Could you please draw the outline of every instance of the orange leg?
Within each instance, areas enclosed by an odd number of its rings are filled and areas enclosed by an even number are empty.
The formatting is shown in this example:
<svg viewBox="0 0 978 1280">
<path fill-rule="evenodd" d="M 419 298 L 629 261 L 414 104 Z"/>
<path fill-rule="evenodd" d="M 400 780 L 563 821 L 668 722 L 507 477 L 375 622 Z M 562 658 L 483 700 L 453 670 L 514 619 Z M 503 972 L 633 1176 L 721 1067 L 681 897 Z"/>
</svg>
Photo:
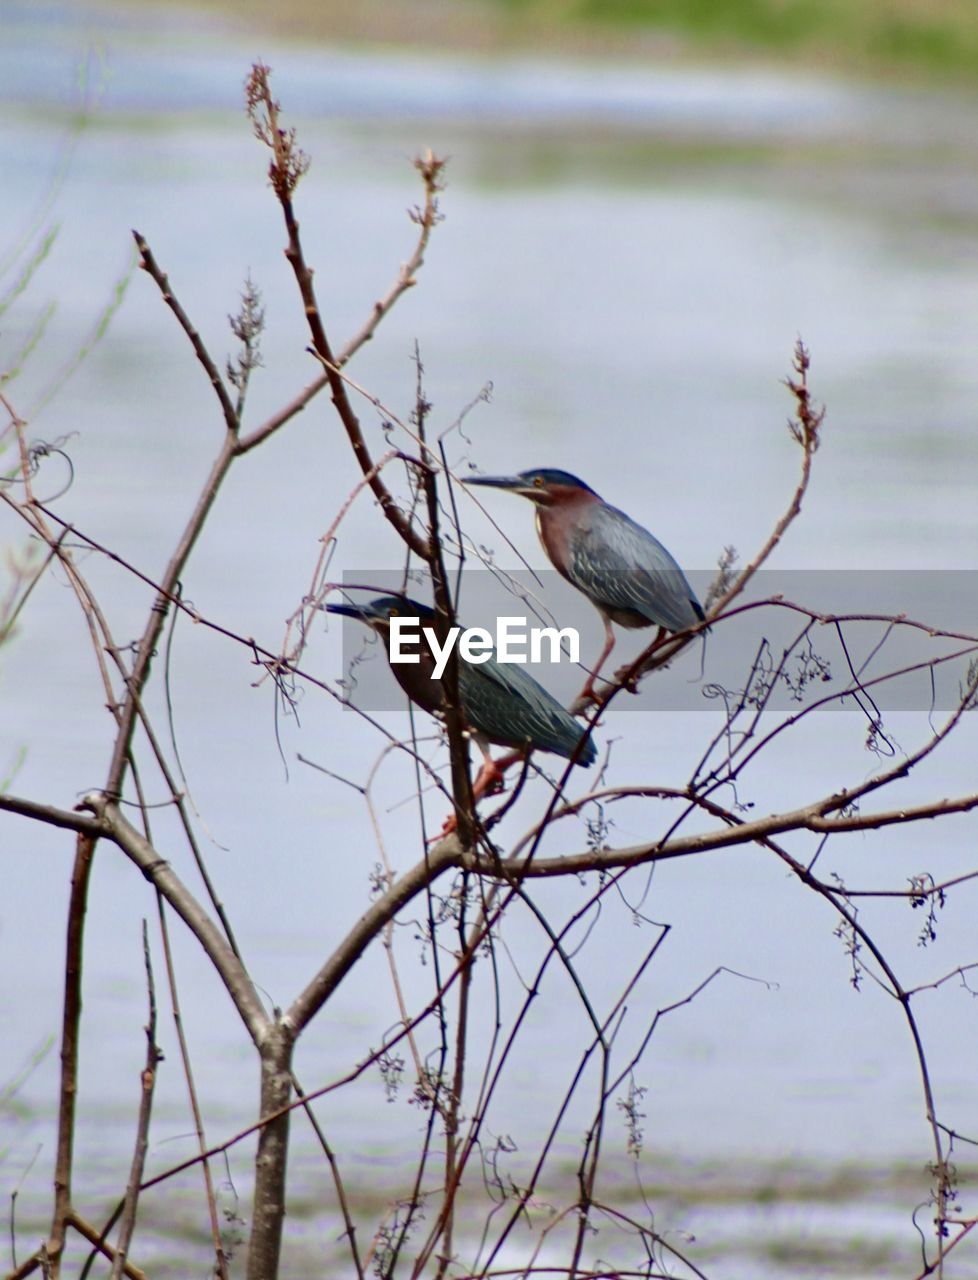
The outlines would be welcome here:
<svg viewBox="0 0 978 1280">
<path fill-rule="evenodd" d="M 601 669 L 615 645 L 615 637 L 611 621 L 608 617 L 604 617 L 606 638 L 604 647 L 594 668 L 588 678 L 578 700 L 579 702 L 598 701 L 594 689 L 594 683 Z"/>
<path fill-rule="evenodd" d="M 488 748 L 483 747 L 483 762 L 473 782 L 472 793 L 474 802 L 486 794 L 491 794 L 501 788 L 506 770 L 525 756 L 521 750 L 514 750 L 497 760 L 493 760 Z M 457 830 L 457 815 L 453 812 L 446 819 L 437 839 L 441 839 Z"/>
<path fill-rule="evenodd" d="M 580 714 L 589 702 L 598 702 L 599 698 L 594 689 L 594 683 L 602 667 L 613 649 L 615 642 L 611 621 L 605 617 L 606 642 L 597 662 L 578 698 L 571 709 L 576 714 Z M 658 646 L 668 634 L 666 628 L 659 626 L 656 637 L 653 643 L 653 648 Z"/>
<path fill-rule="evenodd" d="M 472 793 L 474 802 L 484 794 L 489 794 L 499 789 L 503 781 L 504 774 L 498 763 L 493 759 L 487 750 L 484 754 L 483 762 L 472 784 Z"/>
</svg>

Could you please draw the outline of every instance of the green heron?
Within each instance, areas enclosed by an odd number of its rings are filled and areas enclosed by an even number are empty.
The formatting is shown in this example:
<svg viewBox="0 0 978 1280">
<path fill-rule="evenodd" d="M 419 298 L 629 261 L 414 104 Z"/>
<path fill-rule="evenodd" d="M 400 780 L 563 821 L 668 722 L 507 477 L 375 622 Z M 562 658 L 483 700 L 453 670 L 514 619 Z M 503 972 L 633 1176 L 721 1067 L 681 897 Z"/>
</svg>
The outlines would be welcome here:
<svg viewBox="0 0 978 1280">
<path fill-rule="evenodd" d="M 596 759 L 596 747 L 573 716 L 518 664 L 499 664 L 491 655 L 475 664 L 458 657 L 458 686 L 463 722 L 482 752 L 484 761 L 472 789 L 476 799 L 502 778 L 502 769 L 535 749 L 550 752 L 567 759 L 576 755 L 576 763 L 587 767 Z M 380 596 L 360 604 L 327 604 L 326 611 L 363 622 L 380 636 L 390 659 L 392 617 L 419 618 L 421 625 L 433 625 L 437 617 L 434 610 L 405 596 Z M 444 720 L 445 706 L 442 682 L 434 677 L 435 660 L 422 637 L 417 663 L 391 662 L 391 670 L 409 699 L 433 716 Z M 491 758 L 489 743 L 513 748 L 513 755 L 497 763 Z"/>
<path fill-rule="evenodd" d="M 622 511 L 610 505 L 583 481 L 561 469 L 532 469 L 513 476 L 471 477 L 464 483 L 502 489 L 526 497 L 535 504 L 537 532 L 544 549 L 556 570 L 593 603 L 604 621 L 606 638 L 604 647 L 583 689 L 581 699 L 594 699 L 594 682 L 615 644 L 612 622 L 630 629 L 658 625 L 660 633 L 684 631 L 705 620 L 704 612 L 684 573 L 669 551 L 650 533 Z"/>
</svg>

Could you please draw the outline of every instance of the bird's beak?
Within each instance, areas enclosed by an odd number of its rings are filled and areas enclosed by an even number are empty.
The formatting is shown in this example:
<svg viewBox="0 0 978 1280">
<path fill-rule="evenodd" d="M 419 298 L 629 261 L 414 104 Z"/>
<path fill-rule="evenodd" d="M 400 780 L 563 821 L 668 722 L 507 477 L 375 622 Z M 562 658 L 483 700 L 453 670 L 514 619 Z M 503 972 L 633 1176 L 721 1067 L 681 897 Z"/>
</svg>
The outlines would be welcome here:
<svg viewBox="0 0 978 1280">
<path fill-rule="evenodd" d="M 368 617 L 365 613 L 363 609 L 351 604 L 341 603 L 326 603 L 325 608 L 326 612 L 355 619 L 359 621 L 369 621 Z"/>
<path fill-rule="evenodd" d="M 465 485 L 491 487 L 520 494 L 529 497 L 533 496 L 539 491 L 529 485 L 519 474 L 511 476 L 490 476 L 470 477 L 463 480 Z"/>
</svg>

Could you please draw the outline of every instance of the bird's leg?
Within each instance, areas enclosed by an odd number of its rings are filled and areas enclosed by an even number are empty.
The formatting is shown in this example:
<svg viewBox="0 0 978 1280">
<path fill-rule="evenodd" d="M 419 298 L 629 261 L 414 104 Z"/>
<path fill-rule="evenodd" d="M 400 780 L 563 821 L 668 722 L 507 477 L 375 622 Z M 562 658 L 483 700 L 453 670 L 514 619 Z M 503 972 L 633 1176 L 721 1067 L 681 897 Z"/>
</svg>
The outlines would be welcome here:
<svg viewBox="0 0 978 1280">
<path fill-rule="evenodd" d="M 578 698 L 573 706 L 586 706 L 589 702 L 598 701 L 598 696 L 594 690 L 594 683 L 601 669 L 611 652 L 615 644 L 615 637 L 610 617 L 604 616 L 605 632 L 605 645 Z"/>
<path fill-rule="evenodd" d="M 651 655 L 668 640 L 671 634 L 666 628 L 660 625 L 654 640 L 648 647 L 646 654 Z M 623 686 L 630 693 L 637 694 L 641 675 L 645 673 L 644 667 L 630 678 Z M 627 668 L 623 668 L 616 674 L 619 679 L 624 680 L 624 674 Z"/>
<path fill-rule="evenodd" d="M 515 763 L 523 758 L 523 751 L 515 750 L 506 754 L 498 760 L 493 760 L 488 748 L 483 749 L 484 761 L 473 784 L 473 799 L 478 799 L 484 794 L 489 794 L 500 789 L 504 778 L 505 771 Z"/>
<path fill-rule="evenodd" d="M 493 760 L 489 748 L 482 746 L 483 762 L 473 782 L 472 791 L 473 803 L 485 795 L 500 789 L 504 778 L 505 771 L 518 761 L 524 759 L 524 752 L 520 750 L 511 751 L 497 760 Z M 457 829 L 457 815 L 453 812 L 446 819 L 437 839 L 442 839 Z"/>
</svg>

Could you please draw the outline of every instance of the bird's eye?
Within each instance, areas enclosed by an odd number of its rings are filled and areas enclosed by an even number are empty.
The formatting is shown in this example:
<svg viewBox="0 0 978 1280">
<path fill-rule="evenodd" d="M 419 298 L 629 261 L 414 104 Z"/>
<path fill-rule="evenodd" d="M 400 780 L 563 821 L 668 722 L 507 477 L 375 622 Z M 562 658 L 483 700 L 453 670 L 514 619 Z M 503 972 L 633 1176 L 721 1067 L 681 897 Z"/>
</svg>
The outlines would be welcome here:
<svg viewBox="0 0 978 1280">
<path fill-rule="evenodd" d="M 396 607 L 392 607 L 389 611 L 389 616 L 392 617 L 399 616 L 399 611 Z"/>
<path fill-rule="evenodd" d="M 542 477 L 536 476 L 533 482 L 534 486 L 538 488 L 542 488 L 544 483 Z"/>
</svg>

